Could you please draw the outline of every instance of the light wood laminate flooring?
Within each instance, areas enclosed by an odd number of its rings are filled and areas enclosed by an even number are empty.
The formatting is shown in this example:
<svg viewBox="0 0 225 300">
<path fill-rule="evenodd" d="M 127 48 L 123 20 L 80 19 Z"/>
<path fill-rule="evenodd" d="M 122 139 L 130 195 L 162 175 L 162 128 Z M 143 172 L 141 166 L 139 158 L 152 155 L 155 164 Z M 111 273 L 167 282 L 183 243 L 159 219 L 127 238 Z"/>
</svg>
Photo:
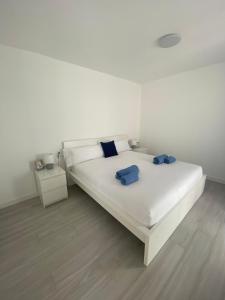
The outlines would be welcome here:
<svg viewBox="0 0 225 300">
<path fill-rule="evenodd" d="M 44 300 L 48 299 L 55 300 L 71 299 L 100 300 L 127 299 L 170 300 L 225 300 L 225 185 L 207 181 L 204 193 L 150 265 L 146 268 L 143 264 L 144 245 L 76 185 L 69 189 L 69 199 L 44 209 L 37 198 L 0 210 L 0 300 Z"/>
</svg>

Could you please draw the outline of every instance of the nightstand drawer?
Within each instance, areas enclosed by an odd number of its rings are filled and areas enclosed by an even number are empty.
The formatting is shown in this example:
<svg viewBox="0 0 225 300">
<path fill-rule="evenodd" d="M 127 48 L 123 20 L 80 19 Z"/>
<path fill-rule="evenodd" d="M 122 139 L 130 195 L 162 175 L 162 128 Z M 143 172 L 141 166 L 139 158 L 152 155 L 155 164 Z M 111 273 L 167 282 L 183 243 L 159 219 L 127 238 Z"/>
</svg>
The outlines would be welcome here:
<svg viewBox="0 0 225 300">
<path fill-rule="evenodd" d="M 42 194 L 42 201 L 44 206 L 47 206 L 58 201 L 63 200 L 61 199 L 66 199 L 68 196 L 67 192 L 67 188 L 65 185 L 54 190 L 46 192 Z"/>
<path fill-rule="evenodd" d="M 45 192 L 50 191 L 63 186 L 66 186 L 66 176 L 64 175 L 59 175 L 61 176 L 57 176 L 43 180 L 42 179 L 40 183 L 42 192 Z"/>
</svg>

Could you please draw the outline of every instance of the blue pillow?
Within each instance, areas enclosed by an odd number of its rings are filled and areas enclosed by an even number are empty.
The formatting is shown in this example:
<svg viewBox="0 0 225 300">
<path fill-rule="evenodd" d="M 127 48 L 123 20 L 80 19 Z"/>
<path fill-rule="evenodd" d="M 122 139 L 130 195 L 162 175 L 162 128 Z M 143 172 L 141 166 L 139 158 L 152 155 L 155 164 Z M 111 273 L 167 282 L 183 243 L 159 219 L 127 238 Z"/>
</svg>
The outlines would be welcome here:
<svg viewBox="0 0 225 300">
<path fill-rule="evenodd" d="M 109 157 L 118 155 L 118 153 L 116 149 L 114 141 L 109 141 L 111 142 L 101 142 L 101 146 L 104 153 L 104 157 L 107 158 Z"/>
</svg>

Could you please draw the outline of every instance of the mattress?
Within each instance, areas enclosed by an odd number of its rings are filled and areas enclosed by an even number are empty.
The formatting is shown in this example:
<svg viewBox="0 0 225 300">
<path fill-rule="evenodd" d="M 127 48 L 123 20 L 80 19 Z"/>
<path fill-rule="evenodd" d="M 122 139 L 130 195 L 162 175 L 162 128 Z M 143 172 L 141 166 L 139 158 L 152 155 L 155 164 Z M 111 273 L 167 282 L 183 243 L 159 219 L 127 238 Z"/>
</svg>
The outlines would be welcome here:
<svg viewBox="0 0 225 300">
<path fill-rule="evenodd" d="M 99 158 L 83 162 L 77 165 L 72 168 L 72 173 L 91 188 L 105 196 L 107 200 L 111 202 L 111 205 L 122 211 L 132 217 L 137 222 L 149 228 L 160 221 L 193 187 L 201 178 L 203 174 L 202 169 L 200 166 L 179 161 L 169 165 L 165 164 L 155 166 L 152 162 L 153 156 L 146 154 L 130 151 L 125 151 L 116 156 L 108 158 Z M 116 171 L 127 167 L 135 163 L 140 168 L 140 180 L 128 186 L 123 186 L 115 177 Z"/>
</svg>

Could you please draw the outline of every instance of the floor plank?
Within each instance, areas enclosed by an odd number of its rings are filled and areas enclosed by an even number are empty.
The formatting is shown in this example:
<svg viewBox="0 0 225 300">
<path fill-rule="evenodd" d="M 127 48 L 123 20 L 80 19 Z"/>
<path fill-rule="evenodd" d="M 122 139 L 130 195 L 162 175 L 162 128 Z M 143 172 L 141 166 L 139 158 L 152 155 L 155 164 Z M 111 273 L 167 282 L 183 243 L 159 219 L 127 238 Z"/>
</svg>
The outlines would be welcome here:
<svg viewBox="0 0 225 300">
<path fill-rule="evenodd" d="M 225 299 L 225 185 L 207 181 L 205 192 L 170 238 L 147 269 L 143 264 L 144 245 L 85 193 L 79 188 L 75 186 L 69 189 L 69 199 L 56 204 L 44 209 L 37 198 L 0 210 L 0 297 L 4 300 L 68 300 L 72 299 L 99 300 L 107 299 L 112 300 L 120 299 L 127 300 L 135 299 L 176 300 L 216 300 Z"/>
<path fill-rule="evenodd" d="M 161 292 L 158 299 L 175 300 L 183 300 L 190 299 L 193 291 L 198 283 L 199 275 L 204 264 L 205 264 L 210 251 L 211 242 L 208 236 L 200 231 L 197 231 L 194 236 L 190 243 L 188 248 L 185 253 L 181 261 L 165 287 Z M 148 297 L 148 295 L 145 296 Z"/>
<path fill-rule="evenodd" d="M 223 300 L 225 297 L 225 274 L 224 270 L 225 266 L 225 225 L 224 222 L 221 226 L 219 231 L 214 241 L 209 257 L 204 266 L 202 270 L 198 285 L 193 292 L 192 299 L 195 300 L 203 299 L 206 300 L 215 299 L 219 299 Z"/>
</svg>

